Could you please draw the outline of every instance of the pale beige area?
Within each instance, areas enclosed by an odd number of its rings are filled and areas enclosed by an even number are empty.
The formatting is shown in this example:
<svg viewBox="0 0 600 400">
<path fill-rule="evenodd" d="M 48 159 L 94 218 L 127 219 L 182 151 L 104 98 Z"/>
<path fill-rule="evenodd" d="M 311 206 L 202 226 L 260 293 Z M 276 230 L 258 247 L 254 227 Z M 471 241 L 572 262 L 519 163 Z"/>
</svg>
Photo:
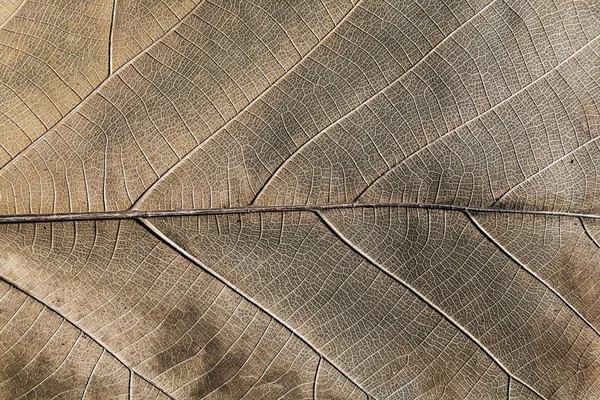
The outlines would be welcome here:
<svg viewBox="0 0 600 400">
<path fill-rule="evenodd" d="M 110 0 L 81 1 L 57 0 L 38 2 L 25 0 L 16 6 L 10 1 L 0 9 L 0 127 L 2 138 L 0 142 L 0 165 L 4 165 L 18 155 L 58 122 L 83 100 L 108 75 L 109 40 L 112 8 Z"/>
<path fill-rule="evenodd" d="M 24 4 L 25 0 L 7 0 L 0 3 L 0 23 L 2 25 L 12 17 L 18 11 L 20 7 Z"/>
</svg>

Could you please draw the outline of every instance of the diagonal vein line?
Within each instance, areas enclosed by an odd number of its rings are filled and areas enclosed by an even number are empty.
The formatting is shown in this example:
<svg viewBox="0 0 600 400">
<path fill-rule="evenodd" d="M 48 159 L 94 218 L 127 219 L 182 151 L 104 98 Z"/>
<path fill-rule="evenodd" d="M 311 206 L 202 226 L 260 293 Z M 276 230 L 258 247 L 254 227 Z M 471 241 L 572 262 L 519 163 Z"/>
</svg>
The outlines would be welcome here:
<svg viewBox="0 0 600 400">
<path fill-rule="evenodd" d="M 85 331 L 79 327 L 62 313 L 58 310 L 52 307 L 43 300 L 30 293 L 19 285 L 0 275 L 0 281 L 4 282 L 19 291 L 43 305 L 49 310 L 58 315 L 65 321 L 87 336 L 104 351 L 113 357 L 129 371 L 134 373 L 154 388 L 171 400 L 176 400 L 151 381 L 126 364 L 121 358 L 110 350 L 90 333 Z"/>
<path fill-rule="evenodd" d="M 477 230 L 490 242 L 495 246 L 512 261 L 517 265 L 524 270 L 538 281 L 554 294 L 574 313 L 590 328 L 600 337 L 600 332 L 573 306 L 560 294 L 539 276 L 513 255 L 496 240 L 492 236 L 473 216 L 470 212 L 466 211 L 464 213 Z"/>
<path fill-rule="evenodd" d="M 95 363 L 93 368 L 88 377 L 82 395 L 81 400 L 84 400 L 92 378 L 97 368 L 100 363 L 100 361 L 106 351 L 104 348 L 103 348 L 101 353 Z M 129 388 L 129 398 L 131 395 L 131 388 Z M 129 370 L 129 375 L 131 375 L 131 370 Z"/>
<path fill-rule="evenodd" d="M 4 28 L 5 25 L 15 17 L 25 4 L 28 0 L 22 0 L 21 4 L 17 7 L 5 21 L 1 24 L 0 25 L 0 30 Z"/>
<path fill-rule="evenodd" d="M 600 244 L 592 235 L 588 229 L 584 220 L 584 218 L 580 217 L 579 216 L 579 220 L 585 233 L 595 246 L 600 249 Z"/>
<path fill-rule="evenodd" d="M 230 289 L 263 312 L 275 321 L 279 323 L 300 340 L 322 359 L 327 361 L 330 364 L 343 376 L 357 387 L 364 393 L 368 395 L 368 392 L 357 382 L 351 378 L 330 359 L 326 357 L 323 353 L 285 322 L 276 315 L 266 308 L 262 306 L 255 300 L 215 271 L 205 265 L 192 255 L 173 241 L 152 224 L 148 221 L 142 218 L 136 218 L 136 221 L 159 239 L 184 257 Z"/>
<path fill-rule="evenodd" d="M 503 100 L 481 113 L 451 130 L 439 136 L 402 160 L 394 165 L 372 182 L 354 199 L 357 200 L 378 182 L 390 174 L 399 166 L 405 163 L 410 159 L 414 157 L 449 135 L 477 120 L 482 118 L 508 102 L 515 97 L 519 95 L 542 80 L 577 56 L 593 43 L 600 38 L 600 34 L 581 47 L 568 57 L 534 80 L 519 90 L 510 95 Z M 546 167 L 547 168 L 557 162 L 556 160 L 555 162 Z M 572 153 L 570 153 L 562 157 L 566 157 Z"/>
<path fill-rule="evenodd" d="M 592 214 L 531 210 L 512 209 L 488 207 L 489 208 L 462 206 L 456 206 L 448 204 L 414 203 L 387 202 L 379 203 L 343 203 L 300 205 L 262 206 L 229 207 L 225 208 L 210 208 L 167 210 L 136 210 L 72 213 L 38 214 L 14 214 L 0 215 L 0 224 L 61 221 L 106 220 L 121 220 L 143 218 L 188 216 L 211 215 L 244 214 L 248 213 L 289 212 L 298 212 L 307 211 L 312 212 L 339 209 L 382 208 L 407 208 L 441 210 L 465 212 L 491 213 L 537 215 L 541 216 L 600 219 L 600 214 Z"/>
<path fill-rule="evenodd" d="M 344 236 L 333 224 L 328 221 L 324 215 L 317 211 L 316 214 L 327 228 L 347 246 L 357 254 L 374 266 L 380 270 L 389 277 L 400 284 L 425 303 L 432 309 L 452 324 L 457 329 L 465 335 L 481 349 L 507 376 L 519 382 L 543 399 L 545 399 L 541 394 L 532 387 L 514 375 L 507 367 L 503 365 L 501 361 L 495 357 L 491 351 L 465 328 L 456 321 L 448 314 L 435 305 L 434 303 L 409 284 L 396 276 L 378 263 L 361 249 Z"/>
<path fill-rule="evenodd" d="M 317 365 L 314 378 L 313 391 L 313 400 L 317 400 L 317 385 L 319 372 L 322 362 L 323 359 L 320 357 Z"/>
<path fill-rule="evenodd" d="M 133 386 L 133 374 L 131 370 L 130 369 L 129 378 L 128 386 L 129 388 L 129 392 L 128 399 L 126 400 L 132 400 Z"/>
<path fill-rule="evenodd" d="M 316 135 L 311 138 L 307 141 L 289 156 L 277 168 L 270 177 L 257 192 L 251 203 L 252 205 L 256 202 L 260 195 L 273 179 L 280 170 L 284 169 L 288 162 L 297 154 L 303 150 L 318 137 L 326 132 L 331 128 L 338 125 L 342 122 L 366 107 L 375 99 L 391 87 L 402 80 L 406 76 L 414 70 L 448 40 L 456 33 L 471 22 L 494 4 L 496 0 L 493 0 L 481 9 L 451 32 L 446 37 L 433 47 L 412 66 L 404 72 L 393 81 L 367 99 L 363 101 L 343 116 L 324 128 Z"/>
<path fill-rule="evenodd" d="M 228 121 L 203 140 L 200 144 L 192 149 L 179 160 L 155 181 L 144 191 L 132 205 L 129 209 L 133 209 L 143 201 L 156 186 L 160 182 L 174 171 L 200 149 L 207 142 L 221 132 L 225 130 L 242 115 L 255 104 L 259 101 L 282 81 L 290 75 L 307 59 L 316 51 L 318 50 L 321 44 L 334 34 L 337 30 L 359 6 L 363 0 L 359 0 L 340 20 L 337 24 L 288 70 L 274 82 L 270 85 L 238 112 L 234 116 L 230 117 Z"/>
<path fill-rule="evenodd" d="M 117 0 L 113 0 L 112 11 L 111 21 L 109 30 L 108 53 L 108 76 L 111 76 L 113 72 L 113 54 L 114 36 L 115 20 L 116 20 Z"/>
<path fill-rule="evenodd" d="M 39 387 L 43 387 L 46 382 L 51 384 L 53 376 L 67 363 L 71 356 L 75 347 L 77 346 L 77 344 L 82 337 L 82 332 L 79 332 L 78 336 L 70 346 L 67 352 L 64 356 L 60 355 L 59 359 L 63 358 L 62 359 L 59 364 L 52 367 L 48 370 L 46 370 L 49 374 L 37 383 L 26 392 L 22 394 L 18 397 L 20 399 L 29 397 L 28 395 L 33 392 L 34 396 L 37 397 L 37 390 Z M 45 348 L 50 342 L 57 334 L 63 325 L 65 321 L 63 320 L 57 329 L 44 345 Z M 37 359 L 37 354 L 30 362 L 25 368 L 33 363 L 33 360 Z M 42 348 L 40 351 L 44 350 Z"/>
<path fill-rule="evenodd" d="M 574 154 L 577 153 L 591 144 L 599 140 L 600 136 L 596 136 L 575 147 L 575 148 L 555 160 L 519 182 L 519 183 L 505 191 L 502 195 L 497 198 L 492 205 L 500 204 L 502 201 L 504 199 L 516 190 L 521 187 L 525 184 L 532 181 L 536 177 L 543 174 L 544 172 L 550 170 L 554 166 L 560 163 Z"/>
<path fill-rule="evenodd" d="M 97 93 L 112 80 L 113 77 L 117 75 L 123 70 L 147 53 L 165 37 L 175 30 L 206 1 L 202 0 L 185 15 L 181 19 L 180 21 L 158 38 L 152 44 L 120 67 L 110 75 L 107 75 L 99 85 L 87 95 L 81 99 L 79 103 L 61 118 L 51 126 L 41 135 L 24 148 L 8 162 L 2 166 L 0 166 L 0 171 L 13 164 L 16 159 L 26 151 L 44 139 L 48 133 L 66 119 L 77 112 L 90 98 Z"/>
</svg>

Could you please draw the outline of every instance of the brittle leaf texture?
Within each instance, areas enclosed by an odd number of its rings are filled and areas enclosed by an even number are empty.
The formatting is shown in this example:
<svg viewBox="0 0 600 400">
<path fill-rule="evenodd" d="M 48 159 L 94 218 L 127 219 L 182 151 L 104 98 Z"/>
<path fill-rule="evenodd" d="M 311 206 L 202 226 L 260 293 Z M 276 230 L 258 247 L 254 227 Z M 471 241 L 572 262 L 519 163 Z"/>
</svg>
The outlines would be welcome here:
<svg viewBox="0 0 600 400">
<path fill-rule="evenodd" d="M 364 399 L 600 399 L 600 69 L 600 5 L 591 0 L 5 0 L 0 5 L 0 400 L 27 399 Z"/>
</svg>

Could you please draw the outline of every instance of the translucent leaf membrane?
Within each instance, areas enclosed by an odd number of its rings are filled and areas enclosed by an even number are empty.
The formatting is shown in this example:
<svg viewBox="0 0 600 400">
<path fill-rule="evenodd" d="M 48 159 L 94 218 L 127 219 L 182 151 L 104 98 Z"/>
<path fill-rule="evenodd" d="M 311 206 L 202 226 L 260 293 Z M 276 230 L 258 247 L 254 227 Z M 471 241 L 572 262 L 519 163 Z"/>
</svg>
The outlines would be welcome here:
<svg viewBox="0 0 600 400">
<path fill-rule="evenodd" d="M 12 18 L 23 4 L 25 2 L 22 0 L 7 0 L 0 5 L 0 24 L 5 24 L 8 20 Z"/>
</svg>

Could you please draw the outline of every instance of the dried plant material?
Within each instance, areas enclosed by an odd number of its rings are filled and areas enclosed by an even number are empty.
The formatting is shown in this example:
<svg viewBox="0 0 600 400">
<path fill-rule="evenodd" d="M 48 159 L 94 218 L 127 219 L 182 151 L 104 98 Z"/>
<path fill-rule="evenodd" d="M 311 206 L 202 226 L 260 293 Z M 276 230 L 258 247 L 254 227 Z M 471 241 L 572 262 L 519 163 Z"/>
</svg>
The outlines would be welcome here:
<svg viewBox="0 0 600 400">
<path fill-rule="evenodd" d="M 600 148 L 600 9 L 593 1 L 573 0 L 302 0 L 144 0 L 48 1 L 16 0 L 0 4 L 0 399 L 600 399 Z"/>
</svg>

